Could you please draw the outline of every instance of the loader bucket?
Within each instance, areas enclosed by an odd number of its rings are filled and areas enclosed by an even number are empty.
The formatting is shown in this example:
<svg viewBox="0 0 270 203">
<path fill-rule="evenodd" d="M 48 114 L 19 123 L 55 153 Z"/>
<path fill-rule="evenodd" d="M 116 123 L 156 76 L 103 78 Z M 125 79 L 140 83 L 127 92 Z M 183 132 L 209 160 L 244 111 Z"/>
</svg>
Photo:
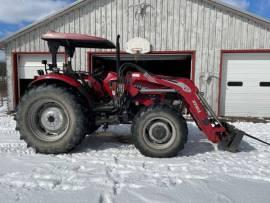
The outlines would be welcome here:
<svg viewBox="0 0 270 203">
<path fill-rule="evenodd" d="M 237 152 L 239 151 L 239 147 L 243 138 L 246 133 L 236 128 L 236 127 L 225 122 L 222 122 L 223 127 L 227 130 L 226 131 L 225 136 L 223 136 L 221 141 L 219 145 L 219 149 L 220 148 L 224 150 L 232 152 Z"/>
</svg>

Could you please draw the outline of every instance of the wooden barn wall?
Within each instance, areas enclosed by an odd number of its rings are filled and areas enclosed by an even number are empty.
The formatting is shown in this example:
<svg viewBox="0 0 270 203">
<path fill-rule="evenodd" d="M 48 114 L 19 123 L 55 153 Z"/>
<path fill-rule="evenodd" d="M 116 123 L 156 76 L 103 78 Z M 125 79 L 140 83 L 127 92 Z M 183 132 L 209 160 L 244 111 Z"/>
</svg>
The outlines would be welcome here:
<svg viewBox="0 0 270 203">
<path fill-rule="evenodd" d="M 137 37 L 142 37 L 148 39 L 151 43 L 154 51 L 175 50 L 196 50 L 196 62 L 195 81 L 202 91 L 206 92 L 206 97 L 215 110 L 217 110 L 218 104 L 218 91 L 219 79 L 220 53 L 221 49 L 270 49 L 270 30 L 263 25 L 256 22 L 220 9 L 207 2 L 200 0 L 91 0 L 81 6 L 63 14 L 63 15 L 24 34 L 11 41 L 7 46 L 7 61 L 9 81 L 9 107 L 13 110 L 12 65 L 12 52 L 26 52 L 49 51 L 44 41 L 40 39 L 42 34 L 50 30 L 65 32 L 73 32 L 99 36 L 115 41 L 117 34 L 121 34 L 121 39 L 122 49 L 125 50 L 125 45 L 128 40 Z M 74 59 L 74 66 L 75 70 L 86 70 L 87 64 L 87 49 L 77 49 Z M 139 9 L 140 5 L 145 6 L 145 10 Z"/>
</svg>

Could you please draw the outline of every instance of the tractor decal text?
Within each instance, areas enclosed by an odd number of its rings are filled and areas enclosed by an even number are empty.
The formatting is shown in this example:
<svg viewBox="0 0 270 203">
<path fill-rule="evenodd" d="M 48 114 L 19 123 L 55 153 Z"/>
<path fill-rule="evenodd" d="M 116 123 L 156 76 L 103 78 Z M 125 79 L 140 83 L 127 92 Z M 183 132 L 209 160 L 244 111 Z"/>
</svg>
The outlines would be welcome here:
<svg viewBox="0 0 270 203">
<path fill-rule="evenodd" d="M 178 86 L 184 91 L 188 93 L 191 93 L 192 91 L 190 87 L 185 84 L 185 83 L 173 80 L 165 80 L 167 81 L 174 84 Z"/>
<path fill-rule="evenodd" d="M 194 100 L 192 100 L 192 102 L 198 113 L 201 113 L 201 110 L 198 105 L 196 101 Z"/>
</svg>

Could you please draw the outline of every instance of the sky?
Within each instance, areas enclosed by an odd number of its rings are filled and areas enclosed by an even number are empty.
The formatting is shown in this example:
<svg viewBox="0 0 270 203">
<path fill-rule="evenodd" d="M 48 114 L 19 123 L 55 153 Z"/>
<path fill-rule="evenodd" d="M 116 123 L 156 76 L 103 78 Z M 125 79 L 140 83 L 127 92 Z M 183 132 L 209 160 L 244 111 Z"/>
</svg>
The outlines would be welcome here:
<svg viewBox="0 0 270 203">
<path fill-rule="evenodd" d="M 5 37 L 19 30 L 35 21 L 39 20 L 46 16 L 55 12 L 58 10 L 64 8 L 76 0 L 0 0 L 1 5 L 0 8 L 0 39 Z M 232 5 L 241 9 L 249 11 L 265 18 L 270 18 L 270 0 L 221 0 L 224 2 Z M 4 60 L 4 53 L 0 51 L 0 61 Z"/>
</svg>

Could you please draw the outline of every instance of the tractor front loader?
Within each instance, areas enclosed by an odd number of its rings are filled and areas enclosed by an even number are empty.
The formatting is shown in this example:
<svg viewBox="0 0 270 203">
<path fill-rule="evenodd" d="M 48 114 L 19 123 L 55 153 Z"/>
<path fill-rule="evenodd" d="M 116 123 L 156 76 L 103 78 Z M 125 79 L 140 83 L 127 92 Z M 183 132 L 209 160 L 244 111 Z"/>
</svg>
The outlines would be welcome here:
<svg viewBox="0 0 270 203">
<path fill-rule="evenodd" d="M 26 94 L 21 98 L 16 117 L 17 123 L 17 129 L 20 133 L 21 139 L 25 140 L 28 146 L 34 148 L 38 153 L 55 154 L 69 152 L 79 144 L 87 134 L 91 134 L 101 126 L 107 126 L 113 124 L 132 124 L 131 132 L 134 144 L 142 154 L 152 157 L 171 157 L 176 155 L 184 146 L 187 141 L 188 133 L 187 123 L 182 114 L 182 109 L 186 108 L 200 129 L 213 143 L 219 143 L 225 150 L 236 151 L 245 133 L 236 129 L 232 126 L 219 120 L 193 82 L 188 79 L 151 74 L 145 69 L 133 63 L 123 63 L 120 59 L 120 44 L 118 35 L 116 46 L 111 42 L 105 39 L 86 35 L 49 32 L 42 37 L 48 44 L 52 57 L 52 64 L 47 64 L 47 60 L 42 62 L 45 66 L 44 70 L 39 70 L 37 75 L 29 86 Z M 91 72 L 74 71 L 72 67 L 72 58 L 76 48 L 87 48 L 116 49 L 116 66 L 115 71 L 108 70 L 102 66 Z M 60 46 L 64 47 L 68 59 L 62 70 L 57 67 L 57 54 Z"/>
</svg>

